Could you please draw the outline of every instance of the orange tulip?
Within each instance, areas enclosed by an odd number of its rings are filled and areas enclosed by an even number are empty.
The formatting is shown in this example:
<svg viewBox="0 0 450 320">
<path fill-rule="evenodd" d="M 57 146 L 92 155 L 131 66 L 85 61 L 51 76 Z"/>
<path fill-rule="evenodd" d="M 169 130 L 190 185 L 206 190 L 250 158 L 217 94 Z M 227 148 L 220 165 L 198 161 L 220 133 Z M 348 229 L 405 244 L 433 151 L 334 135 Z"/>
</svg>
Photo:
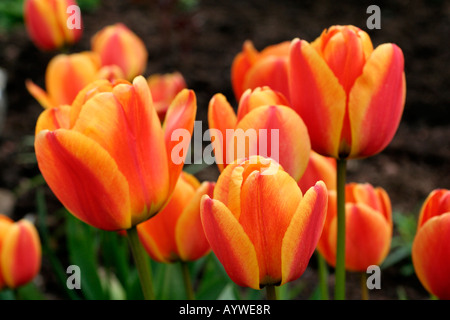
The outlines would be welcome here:
<svg viewBox="0 0 450 320">
<path fill-rule="evenodd" d="M 154 74 L 148 77 L 147 80 L 152 96 L 156 110 L 160 119 L 164 119 L 166 113 L 170 103 L 177 94 L 183 89 L 187 88 L 185 81 L 181 73 L 177 72 L 165 74 Z"/>
<path fill-rule="evenodd" d="M 31 39 L 36 46 L 42 50 L 52 50 L 60 48 L 66 45 L 71 45 L 79 41 L 82 35 L 81 16 L 79 17 L 80 21 L 80 28 L 69 28 L 67 23 L 70 18 L 71 14 L 66 12 L 68 7 L 78 3 L 74 0 L 26 0 L 24 4 L 24 20 L 27 31 Z"/>
<path fill-rule="evenodd" d="M 336 161 L 334 158 L 326 157 L 322 156 L 315 152 L 311 150 L 309 161 L 305 171 L 301 178 L 298 182 L 298 184 L 303 193 L 311 187 L 314 186 L 317 181 L 322 180 L 326 185 L 328 190 L 336 190 Z"/>
<path fill-rule="evenodd" d="M 25 81 L 28 90 L 39 103 L 45 108 L 50 108 L 72 103 L 80 90 L 90 83 L 98 78 L 100 68 L 99 59 L 97 55 L 91 52 L 84 52 L 67 55 L 63 54 L 55 56 L 50 62 L 46 70 L 45 79 L 46 92 L 30 80 Z"/>
<path fill-rule="evenodd" d="M 392 213 L 390 200 L 386 192 L 381 188 L 374 188 L 369 183 L 364 184 L 350 183 L 346 185 L 346 204 L 345 208 L 346 216 L 346 232 L 345 265 L 347 270 L 352 271 L 362 271 L 366 272 L 368 266 L 381 264 L 387 255 L 389 251 L 392 235 Z M 317 247 L 319 251 L 330 265 L 335 266 L 336 262 L 337 218 L 336 190 L 329 190 L 328 209 L 326 220 L 320 240 Z"/>
<path fill-rule="evenodd" d="M 214 200 L 206 195 L 202 197 L 201 216 L 204 229 L 212 250 L 224 267 L 227 273 L 236 284 L 256 289 L 260 289 L 268 285 L 281 285 L 299 278 L 306 268 L 320 236 L 325 218 L 327 203 L 327 191 L 324 183 L 320 181 L 303 195 L 296 182 L 272 160 L 256 156 L 244 160 L 240 160 L 226 167 L 218 179 L 214 192 Z"/>
<path fill-rule="evenodd" d="M 257 87 L 268 86 L 274 90 L 281 92 L 288 99 L 290 98 L 288 80 L 288 62 L 290 42 L 286 41 L 281 43 L 269 46 L 260 52 L 255 49 L 252 42 L 248 40 L 244 43 L 242 52 L 236 55 L 232 63 L 231 76 L 232 84 L 236 99 L 239 100 L 244 92 L 248 89 L 254 89 Z"/>
<path fill-rule="evenodd" d="M 12 289 L 23 285 L 31 281 L 39 272 L 41 264 L 41 246 L 39 236 L 37 231 L 33 224 L 26 220 L 21 220 L 15 223 L 7 217 L 0 215 L 0 289 L 5 285 Z"/>
<path fill-rule="evenodd" d="M 180 155 L 182 161 L 172 158 L 172 149 L 178 144 L 188 145 L 190 141 L 171 141 L 172 131 L 181 128 L 192 134 L 196 111 L 196 98 L 193 91 L 185 89 L 176 96 L 169 109 L 162 128 L 155 110 L 147 83 L 144 77 L 140 76 L 135 78 L 132 84 L 123 80 L 109 86 L 106 80 L 100 80 L 80 92 L 73 105 L 46 110 L 37 121 L 35 149 L 39 167 L 49 186 L 62 203 L 74 216 L 95 227 L 106 230 L 116 230 L 127 229 L 151 217 L 161 210 L 174 189 L 183 165 L 185 155 Z"/>
<path fill-rule="evenodd" d="M 144 72 L 146 68 L 148 55 L 145 45 L 141 39 L 127 27 L 122 23 L 118 23 L 103 28 L 92 37 L 91 42 L 92 51 L 98 53 L 101 59 L 102 66 L 112 65 L 116 65 L 121 68 L 126 79 L 130 80 Z"/>
<path fill-rule="evenodd" d="M 150 257 L 159 262 L 168 263 L 180 261 L 186 262 L 196 260 L 207 254 L 211 250 L 204 234 L 200 216 L 200 201 L 202 196 L 206 194 L 212 196 L 214 187 L 214 183 L 208 182 L 201 183 L 193 176 L 183 172 L 180 176 L 170 201 L 158 215 L 151 219 L 142 223 L 137 226 L 139 237 Z"/>
<path fill-rule="evenodd" d="M 449 273 L 450 259 L 450 190 L 444 189 L 437 189 L 432 191 L 425 201 L 421 209 L 419 219 L 417 231 L 412 248 L 412 259 L 416 274 L 426 290 L 441 299 L 450 300 L 450 277 Z"/>
<path fill-rule="evenodd" d="M 209 103 L 208 120 L 216 161 L 221 172 L 228 164 L 240 158 L 245 158 L 251 155 L 260 155 L 273 158 L 278 161 L 293 178 L 298 181 L 306 168 L 311 148 L 307 129 L 302 120 L 291 108 L 287 106 L 287 102 L 283 95 L 272 90 L 267 87 L 246 91 L 240 99 L 237 116 L 229 103 L 222 94 L 215 94 Z M 278 140 L 272 136 L 274 130 L 278 130 Z M 279 159 L 275 158 L 274 152 L 279 154 Z M 248 133 L 246 137 L 240 133 Z M 216 137 L 218 133 L 220 138 Z"/>
<path fill-rule="evenodd" d="M 404 61 L 401 49 L 394 44 L 382 44 L 374 50 L 369 36 L 363 31 L 353 26 L 334 26 L 323 32 L 321 36 L 312 43 L 297 39 L 293 40 L 290 48 L 289 71 L 290 99 L 292 106 L 302 118 L 308 128 L 313 150 L 323 155 L 343 159 L 363 158 L 381 152 L 391 141 L 398 127 L 404 107 L 406 88 L 404 70 Z"/>
</svg>

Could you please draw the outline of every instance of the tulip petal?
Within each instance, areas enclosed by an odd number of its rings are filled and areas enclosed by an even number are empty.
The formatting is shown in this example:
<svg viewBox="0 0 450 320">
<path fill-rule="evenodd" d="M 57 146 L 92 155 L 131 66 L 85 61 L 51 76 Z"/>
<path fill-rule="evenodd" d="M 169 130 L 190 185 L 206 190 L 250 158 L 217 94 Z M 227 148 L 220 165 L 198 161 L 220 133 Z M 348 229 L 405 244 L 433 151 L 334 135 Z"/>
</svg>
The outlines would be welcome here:
<svg viewBox="0 0 450 320">
<path fill-rule="evenodd" d="M 318 181 L 315 186 L 310 188 L 305 194 L 292 218 L 282 241 L 281 256 L 282 278 L 281 285 L 297 278 L 301 276 L 306 268 L 315 249 L 324 225 L 327 209 L 327 190 L 325 185 L 322 181 Z"/>
<path fill-rule="evenodd" d="M 260 284 L 265 285 L 278 285 L 281 281 L 281 254 L 283 237 L 302 198 L 302 194 L 295 181 L 286 172 L 279 170 L 276 175 L 264 175 L 257 171 L 250 173 L 242 186 L 241 197 L 242 206 L 239 221 L 245 232 L 249 237 L 255 248 L 258 259 Z M 284 195 L 290 195 L 286 198 Z"/>
<path fill-rule="evenodd" d="M 127 181 L 112 158 L 99 144 L 77 132 L 60 129 L 54 132 L 42 131 L 36 136 L 35 149 L 40 170 L 49 186 L 57 197 L 68 210 L 79 219 L 95 227 L 106 230 L 117 230 L 131 227 L 129 190 Z"/>
<path fill-rule="evenodd" d="M 334 158 L 326 157 L 322 156 L 315 152 L 311 150 L 309 161 L 306 169 L 301 178 L 298 182 L 298 184 L 302 192 L 306 192 L 310 187 L 314 186 L 317 181 L 322 180 L 326 185 L 328 190 L 332 190 L 336 189 L 336 161 Z"/>
<path fill-rule="evenodd" d="M 280 163 L 284 170 L 290 174 L 297 182 L 307 167 L 311 146 L 307 129 L 302 120 L 291 108 L 284 106 L 262 106 L 251 111 L 239 122 L 231 141 L 227 137 L 227 156 L 230 162 L 241 157 L 248 157 L 254 155 L 260 155 L 266 157 L 271 158 Z"/>
<path fill-rule="evenodd" d="M 70 128 L 70 119 L 71 107 L 67 105 L 63 105 L 55 108 L 50 108 L 43 111 L 40 115 L 37 121 L 36 126 L 35 132 L 37 135 L 40 131 L 45 130 L 54 131 L 61 128 L 68 129 Z"/>
<path fill-rule="evenodd" d="M 12 226 L 14 222 L 9 218 L 8 217 L 1 214 L 0 215 L 0 253 L 2 252 L 2 246 L 5 240 L 5 236 L 9 231 L 10 227 Z M 0 261 L 0 290 L 2 289 L 5 284 L 5 281 L 3 277 L 3 273 L 1 270 L 1 260 Z M 0 260 L 1 256 L 0 254 Z"/>
<path fill-rule="evenodd" d="M 210 199 L 208 195 L 204 195 L 201 204 L 201 214 L 202 222 L 206 237 L 212 249 L 230 277 L 237 285 L 249 287 L 255 289 L 260 289 L 259 284 L 259 270 L 257 256 L 253 245 L 243 228 L 237 220 L 224 204 L 219 201 Z"/>
<path fill-rule="evenodd" d="M 231 70 L 231 77 L 233 89 L 236 99 L 238 101 L 245 90 L 244 85 L 245 78 L 248 71 L 256 60 L 259 53 L 254 47 L 252 41 L 248 40 L 244 42 L 242 52 L 238 53 L 234 59 L 232 63 Z"/>
<path fill-rule="evenodd" d="M 0 253 L 0 272 L 3 273 L 5 283 L 12 289 L 25 284 L 32 280 L 39 271 L 41 264 L 41 247 L 38 233 L 33 225 L 29 222 L 25 220 L 22 220 L 11 225 L 8 231 L 5 235 L 5 240 Z"/>
<path fill-rule="evenodd" d="M 432 191 L 424 202 L 420 212 L 418 224 L 418 230 L 422 226 L 430 219 L 435 216 L 438 216 L 446 212 L 450 212 L 450 191 L 445 189 L 437 189 Z"/>
<path fill-rule="evenodd" d="M 181 154 L 174 152 L 180 148 L 183 150 L 188 150 L 188 149 L 192 136 L 197 109 L 197 103 L 194 91 L 186 89 L 184 89 L 178 93 L 167 111 L 163 125 L 165 144 L 167 155 L 169 170 L 169 182 L 170 190 L 173 189 L 181 172 L 187 155 L 187 151 Z M 174 138 L 174 134 L 183 131 L 182 139 L 180 142 Z"/>
<path fill-rule="evenodd" d="M 210 248 L 209 244 L 204 234 L 203 227 L 200 215 L 200 207 L 201 199 L 206 193 L 209 197 L 213 197 L 214 183 L 208 182 L 204 182 L 196 191 L 190 202 L 184 209 L 178 220 L 175 231 L 175 238 L 180 256 L 183 261 L 193 261 L 198 259 L 207 253 Z"/>
<path fill-rule="evenodd" d="M 38 102 L 42 107 L 46 109 L 54 107 L 58 106 L 52 102 L 51 99 L 45 91 L 34 83 L 34 82 L 30 80 L 26 80 L 25 84 L 28 91 Z"/>
<path fill-rule="evenodd" d="M 336 243 L 335 239 L 330 239 L 331 228 L 336 225 L 337 213 L 337 194 L 335 190 L 328 190 L 328 202 L 326 218 L 324 224 L 321 236 L 317 244 L 317 248 L 321 255 L 324 257 L 328 264 L 334 266 L 336 257 Z"/>
<path fill-rule="evenodd" d="M 440 299 L 450 300 L 450 279 L 448 266 L 450 265 L 450 213 L 444 213 L 442 215 L 430 218 L 423 226 L 419 228 L 412 246 L 412 259 L 416 274 L 425 288 Z"/>
<path fill-rule="evenodd" d="M 406 91 L 406 85 L 404 71 L 404 61 L 402 52 L 400 48 L 393 44 L 384 44 L 377 47 L 367 61 L 362 74 L 356 81 L 350 92 L 348 106 L 352 140 L 350 158 L 359 158 L 373 155 L 382 151 L 391 141 L 398 127 L 404 107 Z"/>
<path fill-rule="evenodd" d="M 336 77 L 331 70 L 313 47 L 305 41 L 301 41 L 297 39 L 291 43 L 290 60 L 290 69 L 289 80 L 291 99 L 291 106 L 301 117 L 308 128 L 310 138 L 313 150 L 323 155 L 338 158 L 341 133 L 343 125 L 346 107 L 346 95 L 344 90 Z"/>
</svg>

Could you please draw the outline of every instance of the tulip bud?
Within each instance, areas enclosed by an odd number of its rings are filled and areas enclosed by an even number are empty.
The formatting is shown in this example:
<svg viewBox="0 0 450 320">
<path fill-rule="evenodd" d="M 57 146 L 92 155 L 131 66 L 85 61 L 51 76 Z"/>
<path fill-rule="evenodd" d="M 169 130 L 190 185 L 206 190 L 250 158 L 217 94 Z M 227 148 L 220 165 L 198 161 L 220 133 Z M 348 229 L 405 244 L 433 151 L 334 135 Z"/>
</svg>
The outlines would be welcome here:
<svg viewBox="0 0 450 320">
<path fill-rule="evenodd" d="M 69 28 L 68 23 L 71 11 L 67 12 L 69 7 L 77 4 L 76 0 L 26 0 L 24 4 L 24 17 L 26 28 L 31 39 L 36 46 L 42 50 L 52 50 L 60 48 L 66 45 L 71 45 L 79 41 L 82 35 L 81 20 L 81 16 L 78 17 L 80 26 L 75 28 Z"/>
<path fill-rule="evenodd" d="M 102 66 L 115 65 L 120 67 L 127 80 L 131 80 L 135 77 L 143 73 L 146 69 L 148 53 L 144 43 L 138 36 L 122 23 L 118 23 L 116 24 L 105 27 L 94 35 L 91 40 L 92 51 L 98 53 L 100 57 Z"/>
</svg>

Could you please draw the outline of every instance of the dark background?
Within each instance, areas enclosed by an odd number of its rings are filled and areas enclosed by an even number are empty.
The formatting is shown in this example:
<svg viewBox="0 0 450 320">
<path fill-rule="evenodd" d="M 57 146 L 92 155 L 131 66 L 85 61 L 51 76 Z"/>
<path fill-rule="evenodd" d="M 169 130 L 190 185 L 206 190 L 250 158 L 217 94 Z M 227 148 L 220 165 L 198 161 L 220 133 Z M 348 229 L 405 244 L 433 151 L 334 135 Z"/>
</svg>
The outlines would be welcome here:
<svg viewBox="0 0 450 320">
<path fill-rule="evenodd" d="M 335 24 L 354 24 L 369 33 L 375 46 L 387 42 L 396 43 L 404 52 L 407 87 L 406 103 L 401 124 L 391 144 L 380 154 L 367 159 L 349 161 L 348 181 L 366 182 L 383 187 L 389 194 L 395 212 L 416 217 L 424 199 L 434 188 L 450 188 L 450 128 L 449 124 L 450 80 L 449 64 L 450 2 L 442 0 L 422 1 L 415 0 L 381 1 L 375 3 L 381 8 L 381 30 L 367 30 L 367 7 L 374 2 L 354 1 L 314 1 L 264 0 L 218 1 L 208 0 L 186 1 L 183 9 L 170 1 L 114 0 L 101 2 L 98 7 L 83 13 L 84 34 L 81 41 L 71 48 L 72 53 L 90 49 L 90 37 L 102 27 L 121 21 L 145 41 L 149 54 L 148 65 L 144 76 L 178 70 L 183 74 L 189 87 L 196 92 L 198 103 L 197 120 L 204 120 L 203 130 L 207 130 L 206 113 L 209 100 L 215 93 L 222 92 L 233 105 L 237 105 L 231 89 L 230 68 L 234 56 L 240 51 L 245 40 L 251 39 L 258 51 L 269 45 L 299 37 L 311 42 L 326 28 Z M 0 34 L 0 66 L 6 70 L 8 77 L 7 90 L 8 106 L 0 137 L 0 203 L 2 210 L 17 219 L 35 211 L 35 200 L 32 186 L 34 177 L 39 174 L 33 155 L 33 138 L 35 122 L 42 109 L 26 90 L 24 83 L 27 78 L 44 87 L 45 68 L 56 52 L 40 52 L 29 40 L 24 28 L 20 26 Z M 402 284 L 410 298 L 423 298 L 427 295 L 414 276 L 403 278 L 395 269 L 386 273 L 385 286 Z M 216 180 L 218 172 L 214 166 L 198 173 L 199 180 Z M 397 299 L 396 290 L 387 290 L 375 297 Z M 315 275 L 307 272 L 304 277 L 315 280 Z"/>
</svg>

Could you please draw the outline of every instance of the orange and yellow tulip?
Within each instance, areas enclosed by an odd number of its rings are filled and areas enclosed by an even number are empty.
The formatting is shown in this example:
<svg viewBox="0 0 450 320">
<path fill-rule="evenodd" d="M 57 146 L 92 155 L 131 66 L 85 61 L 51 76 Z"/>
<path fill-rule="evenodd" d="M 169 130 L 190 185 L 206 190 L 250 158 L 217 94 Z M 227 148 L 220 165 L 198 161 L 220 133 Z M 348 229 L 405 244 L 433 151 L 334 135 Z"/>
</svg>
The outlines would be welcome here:
<svg viewBox="0 0 450 320">
<path fill-rule="evenodd" d="M 200 216 L 200 201 L 202 196 L 206 194 L 213 197 L 214 183 L 210 182 L 205 182 L 201 183 L 193 176 L 183 172 L 180 176 L 170 200 L 163 210 L 154 217 L 138 225 L 137 228 L 141 242 L 151 258 L 159 262 L 166 263 L 195 261 L 205 255 L 211 250 L 204 234 Z"/>
<path fill-rule="evenodd" d="M 148 53 L 145 44 L 138 36 L 122 23 L 118 23 L 116 24 L 107 26 L 100 30 L 92 37 L 91 42 L 92 51 L 97 53 L 100 57 L 102 66 L 115 65 L 120 67 L 127 80 L 131 80 L 145 71 L 147 64 Z"/>
<path fill-rule="evenodd" d="M 148 77 L 147 80 L 152 96 L 156 110 L 160 119 L 164 119 L 165 115 L 170 104 L 173 99 L 179 92 L 187 87 L 185 80 L 181 73 L 177 72 L 165 74 L 154 74 Z"/>
<path fill-rule="evenodd" d="M 309 161 L 305 171 L 302 176 L 298 183 L 299 186 L 302 192 L 306 192 L 310 187 L 314 186 L 317 181 L 322 180 L 326 185 L 328 190 L 336 190 L 336 161 L 334 158 L 326 157 L 322 156 L 315 152 L 311 150 Z"/>
<path fill-rule="evenodd" d="M 182 168 L 185 155 L 180 155 L 181 159 L 172 159 L 172 149 L 178 144 L 188 145 L 191 141 L 172 141 L 171 137 L 173 130 L 182 129 L 192 133 L 196 112 L 196 99 L 194 91 L 186 89 L 180 92 L 172 102 L 162 126 L 154 108 L 149 88 L 144 77 L 138 76 L 130 83 L 123 80 L 111 85 L 105 80 L 100 80 L 81 91 L 72 106 L 65 106 L 44 111 L 37 122 L 35 150 L 40 170 L 49 186 L 60 201 L 74 216 L 95 227 L 106 230 L 118 230 L 127 229 L 144 221 L 156 214 L 165 205 L 174 189 Z"/>
<path fill-rule="evenodd" d="M 75 0 L 26 0 L 24 3 L 24 18 L 25 24 L 28 34 L 35 45 L 42 50 L 52 50 L 60 48 L 66 45 L 71 45 L 79 41 L 82 35 L 81 16 L 80 17 L 80 28 L 75 28 L 71 29 L 66 25 L 70 15 L 67 11 L 67 7 L 78 4 Z"/>
<path fill-rule="evenodd" d="M 86 85 L 99 78 L 100 66 L 99 58 L 95 53 L 89 52 L 83 52 L 68 55 L 64 54 L 60 54 L 54 57 L 50 62 L 47 67 L 45 75 L 45 85 L 47 92 L 45 91 L 30 80 L 26 80 L 26 86 L 31 95 L 45 108 L 57 107 L 61 105 L 71 104 L 77 95 Z"/>
<path fill-rule="evenodd" d="M 313 150 L 323 155 L 341 159 L 350 159 L 367 157 L 381 152 L 391 141 L 398 127 L 404 107 L 406 90 L 403 53 L 397 45 L 389 43 L 380 45 L 374 51 L 370 37 L 366 33 L 355 26 L 332 26 L 311 44 L 303 40 L 295 39 L 291 43 L 289 63 L 290 104 L 302 118 L 308 128 Z"/>
<path fill-rule="evenodd" d="M 419 218 L 417 231 L 412 248 L 412 260 L 417 276 L 426 290 L 440 299 L 450 300 L 450 276 L 449 272 L 450 260 L 450 190 L 444 189 L 436 189 L 429 194 L 421 209 Z"/>
<path fill-rule="evenodd" d="M 0 215 L 0 289 L 5 286 L 11 288 L 15 288 L 23 285 L 31 281 L 39 272 L 41 264 L 41 245 L 38 233 L 34 225 L 28 221 L 23 219 L 17 222 L 15 222 L 3 215 Z"/>
<path fill-rule="evenodd" d="M 246 160 L 242 159 L 226 167 L 219 177 L 214 190 L 214 198 L 203 196 L 201 206 L 201 216 L 204 229 L 212 250 L 224 267 L 230 278 L 238 285 L 258 289 L 268 286 L 281 285 L 294 280 L 302 275 L 315 249 L 322 230 L 327 208 L 327 191 L 324 183 L 320 181 L 303 195 L 295 180 L 271 159 L 254 156 Z"/>
<path fill-rule="evenodd" d="M 254 89 L 258 87 L 268 86 L 272 89 L 281 92 L 288 100 L 290 97 L 288 79 L 288 63 L 290 42 L 288 41 L 273 45 L 267 47 L 260 52 L 255 49 L 251 40 L 244 41 L 243 51 L 236 55 L 233 61 L 231 71 L 231 77 L 233 90 L 235 94 L 236 100 L 239 100 L 244 92 L 248 89 Z"/>
<path fill-rule="evenodd" d="M 346 185 L 346 203 L 345 207 L 346 227 L 345 268 L 350 271 L 357 271 L 366 272 L 368 266 L 381 264 L 389 252 L 392 235 L 392 212 L 390 200 L 385 190 L 379 187 L 375 188 L 368 183 L 364 184 L 350 183 Z M 337 220 L 337 215 L 336 190 L 329 190 L 328 207 L 327 215 L 322 234 L 317 247 L 318 251 L 323 255 L 325 259 L 330 265 L 335 266 L 336 262 Z"/>
<path fill-rule="evenodd" d="M 240 100 L 237 115 L 223 94 L 215 94 L 209 103 L 208 120 L 216 161 L 220 172 L 230 163 L 240 158 L 246 158 L 252 155 L 258 155 L 275 158 L 272 152 L 277 152 L 280 158 L 276 159 L 297 182 L 305 170 L 307 165 L 311 148 L 307 129 L 302 120 L 288 105 L 287 100 L 283 95 L 268 88 L 268 87 L 245 91 Z M 249 129 L 256 135 L 256 139 L 252 139 L 250 133 L 247 138 L 239 133 L 247 133 Z M 272 130 L 278 130 L 278 140 L 272 137 Z M 245 151 L 239 148 L 240 143 L 245 145 Z M 216 138 L 215 133 L 220 133 L 222 139 Z M 265 144 L 266 150 L 261 150 L 261 143 Z M 232 132 L 232 136 L 228 132 Z"/>
</svg>

